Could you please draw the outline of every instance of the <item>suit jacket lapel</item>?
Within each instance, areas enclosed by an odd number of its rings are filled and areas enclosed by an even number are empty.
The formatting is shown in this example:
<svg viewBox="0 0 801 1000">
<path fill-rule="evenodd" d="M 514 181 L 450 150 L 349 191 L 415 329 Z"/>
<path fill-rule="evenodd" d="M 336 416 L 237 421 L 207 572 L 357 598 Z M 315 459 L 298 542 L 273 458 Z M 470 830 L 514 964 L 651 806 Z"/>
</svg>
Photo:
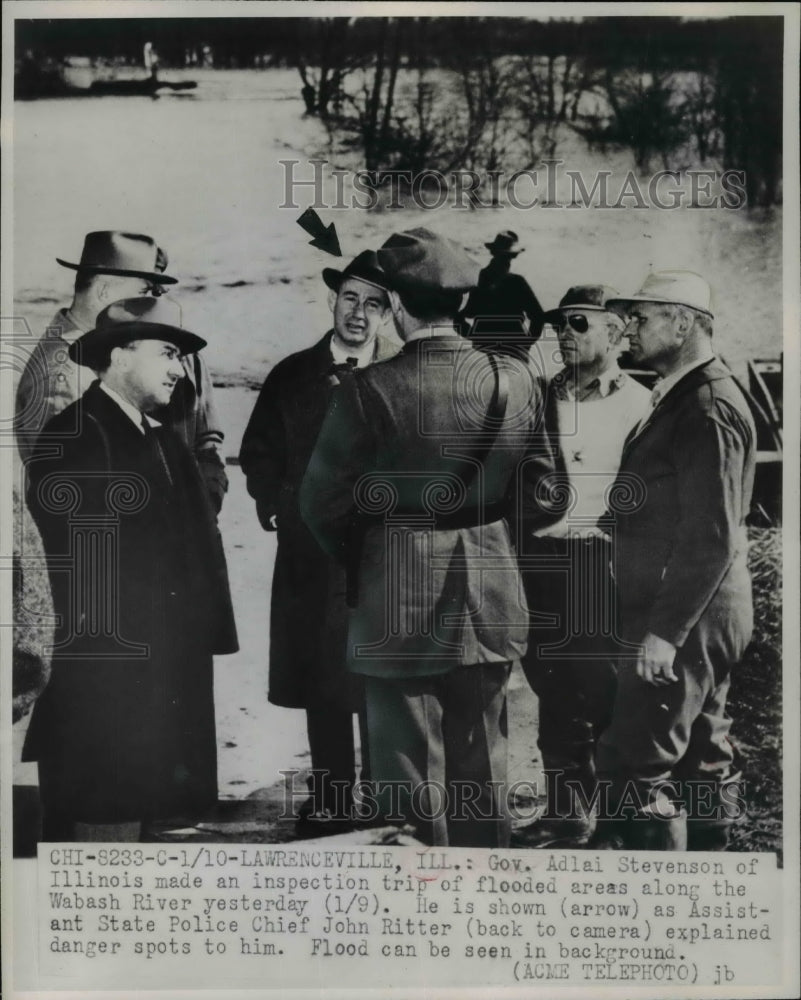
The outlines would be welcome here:
<svg viewBox="0 0 801 1000">
<path fill-rule="evenodd" d="M 713 357 L 708 361 L 692 370 L 666 393 L 664 397 L 658 401 L 643 424 L 635 426 L 629 433 L 624 443 L 622 454 L 624 458 L 630 450 L 659 420 L 664 414 L 669 412 L 681 396 L 705 383 L 723 378 L 730 377 L 730 372 L 717 358 Z"/>
</svg>

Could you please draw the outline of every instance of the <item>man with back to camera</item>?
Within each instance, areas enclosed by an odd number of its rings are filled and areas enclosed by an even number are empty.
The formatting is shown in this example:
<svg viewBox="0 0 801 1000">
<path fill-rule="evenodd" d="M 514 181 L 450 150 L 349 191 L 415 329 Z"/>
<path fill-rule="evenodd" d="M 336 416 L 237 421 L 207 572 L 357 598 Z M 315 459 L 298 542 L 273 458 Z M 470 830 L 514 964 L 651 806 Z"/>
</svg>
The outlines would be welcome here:
<svg viewBox="0 0 801 1000">
<path fill-rule="evenodd" d="M 348 667 L 365 679 L 371 774 L 377 793 L 376 807 L 385 819 L 412 823 L 423 840 L 436 845 L 508 847 L 506 690 L 511 662 L 525 652 L 528 614 L 506 518 L 533 500 L 526 457 L 539 428 L 540 384 L 521 367 L 510 371 L 457 334 L 454 325 L 464 293 L 476 284 L 477 267 L 460 246 L 421 227 L 390 236 L 377 255 L 391 285 L 390 304 L 404 349 L 393 359 L 356 373 L 341 389 L 330 406 L 301 488 L 301 514 L 322 547 L 332 556 L 350 564 L 356 600 L 348 635 Z"/>
<path fill-rule="evenodd" d="M 591 846 L 675 850 L 724 850 L 739 806 L 739 779 L 731 745 L 726 702 L 732 667 L 742 658 L 752 632 L 753 612 L 745 520 L 749 510 L 755 470 L 755 430 L 747 402 L 727 368 L 715 357 L 712 346 L 713 321 L 710 287 L 697 273 L 676 270 L 651 273 L 635 296 L 610 300 L 607 305 L 624 313 L 632 358 L 661 375 L 652 393 L 650 410 L 626 439 L 617 483 L 610 492 L 610 523 L 623 639 L 638 645 L 638 656 L 619 660 L 618 685 L 611 723 L 598 744 L 598 777 L 612 783 L 608 806 Z"/>
<path fill-rule="evenodd" d="M 44 334 L 35 345 L 21 376 L 15 405 L 15 433 L 20 456 L 24 460 L 30 456 L 42 431 L 49 419 L 81 396 L 95 378 L 95 374 L 70 359 L 69 348 L 82 334 L 93 328 L 98 314 L 113 301 L 146 294 L 159 295 L 178 279 L 165 273 L 168 262 L 166 253 L 148 235 L 119 231 L 96 231 L 86 235 L 80 261 L 73 263 L 57 258 L 59 265 L 76 271 L 73 300 L 69 307 L 59 309 Z M 158 414 L 159 419 L 175 428 L 194 455 L 205 481 L 213 507 L 219 513 L 228 484 L 221 448 L 224 436 L 214 403 L 211 379 L 205 362 L 199 354 L 186 354 L 180 360 L 185 373 L 168 403 Z"/>
<path fill-rule="evenodd" d="M 345 571 L 320 548 L 299 515 L 298 498 L 299 488 L 333 392 L 352 372 L 397 354 L 397 346 L 379 333 L 390 318 L 385 279 L 373 250 L 360 253 L 344 270 L 323 269 L 334 326 L 313 346 L 284 358 L 270 372 L 259 395 L 243 438 L 240 460 L 263 529 L 278 532 L 278 546 L 272 588 L 269 666 L 269 701 L 279 706 L 305 709 L 311 758 L 310 797 L 299 809 L 299 831 L 335 832 L 349 823 L 356 767 L 352 712 L 359 712 L 363 779 L 369 774 L 361 679 L 348 674 L 345 665 L 347 622 Z"/>
<path fill-rule="evenodd" d="M 548 810 L 543 819 L 513 833 L 513 844 L 523 847 L 574 846 L 585 843 L 592 831 L 591 803 L 596 789 L 595 758 L 597 739 L 610 720 L 616 683 L 615 658 L 622 649 L 615 633 L 609 541 L 597 525 L 606 508 L 606 492 L 617 475 L 624 439 L 648 407 L 649 392 L 621 369 L 617 361 L 624 324 L 621 318 L 605 306 L 609 296 L 619 293 L 604 285 L 587 285 L 570 287 L 556 308 L 542 318 L 556 330 L 564 366 L 547 385 L 546 425 L 558 447 L 561 475 L 556 488 L 570 491 L 568 509 L 546 515 L 521 542 L 527 570 L 523 575 L 529 607 L 534 615 L 528 650 L 521 663 L 539 702 L 538 742 L 546 775 Z"/>
<path fill-rule="evenodd" d="M 49 682 L 34 707 L 22 759 L 38 761 L 44 840 L 138 840 L 151 820 L 196 815 L 217 802 L 216 748 L 212 653 L 236 652 L 237 644 L 224 556 L 212 508 L 195 461 L 178 434 L 149 416 L 167 405 L 184 372 L 180 355 L 201 350 L 206 341 L 181 327 L 180 307 L 169 299 L 144 296 L 114 302 L 99 314 L 95 327 L 69 345 L 70 360 L 98 374 L 83 394 L 49 421 L 26 465 L 28 505 L 42 535 L 58 623 Z"/>
</svg>

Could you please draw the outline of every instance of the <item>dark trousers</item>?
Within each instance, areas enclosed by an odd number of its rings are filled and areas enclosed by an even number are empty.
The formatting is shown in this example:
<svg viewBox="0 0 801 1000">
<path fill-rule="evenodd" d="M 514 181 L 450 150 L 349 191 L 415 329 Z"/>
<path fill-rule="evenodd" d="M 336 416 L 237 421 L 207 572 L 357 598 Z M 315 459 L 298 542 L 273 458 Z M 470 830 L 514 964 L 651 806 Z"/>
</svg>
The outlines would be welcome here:
<svg viewBox="0 0 801 1000">
<path fill-rule="evenodd" d="M 677 682 L 657 687 L 638 678 L 633 661 L 621 662 L 617 697 L 612 722 L 598 744 L 598 775 L 612 782 L 612 801 L 640 801 L 644 807 L 651 806 L 664 813 L 667 799 L 693 797 L 693 785 L 716 788 L 731 776 L 734 753 L 728 738 L 731 721 L 726 711 L 726 699 L 730 682 L 729 666 L 722 653 L 708 650 L 691 634 L 685 646 L 678 650 L 674 664 Z M 685 801 L 691 819 L 700 818 L 696 802 Z"/>
<path fill-rule="evenodd" d="M 309 783 L 314 809 L 318 811 L 330 811 L 332 815 L 344 817 L 350 814 L 353 798 L 352 792 L 356 774 L 353 711 L 326 703 L 306 708 L 307 732 L 310 750 L 312 774 Z M 365 710 L 363 706 L 358 713 L 361 749 L 361 780 L 369 780 L 369 753 Z"/>
<path fill-rule="evenodd" d="M 435 846 L 503 847 L 509 844 L 509 818 L 506 804 L 507 740 L 506 690 L 511 666 L 508 662 L 458 667 L 444 675 L 404 679 L 365 678 L 371 768 L 381 812 L 389 820 L 404 821 L 415 826 L 419 837 Z"/>
<path fill-rule="evenodd" d="M 521 660 L 526 678 L 539 699 L 539 723 L 538 742 L 546 769 L 563 770 L 566 776 L 590 784 L 594 779 L 594 765 L 597 740 L 611 719 L 616 687 L 616 658 L 625 648 L 616 636 L 614 591 L 609 566 L 609 542 L 601 537 L 584 538 L 539 538 L 530 542 L 523 576 L 532 622 L 527 654 Z"/>
</svg>

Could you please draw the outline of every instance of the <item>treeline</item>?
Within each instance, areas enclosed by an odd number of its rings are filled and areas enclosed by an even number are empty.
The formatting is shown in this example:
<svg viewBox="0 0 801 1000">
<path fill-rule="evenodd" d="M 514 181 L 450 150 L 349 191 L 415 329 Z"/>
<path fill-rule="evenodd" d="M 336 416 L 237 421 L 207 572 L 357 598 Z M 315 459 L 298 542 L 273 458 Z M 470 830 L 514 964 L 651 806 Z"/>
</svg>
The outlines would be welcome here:
<svg viewBox="0 0 801 1000">
<path fill-rule="evenodd" d="M 17 20 L 16 53 L 57 60 L 73 55 L 141 65 L 144 44 L 151 41 L 164 66 L 183 66 L 196 60 L 222 68 L 297 67 L 308 110 L 320 116 L 334 141 L 358 153 L 367 169 L 520 169 L 557 154 L 567 132 L 579 133 L 592 147 L 630 149 L 638 168 L 715 166 L 745 171 L 749 205 L 770 205 L 781 199 L 783 19 L 767 16 L 702 20 L 661 17 L 618 17 L 539 21 L 525 18 L 232 18 L 56 20 Z"/>
<path fill-rule="evenodd" d="M 746 55 L 755 46 L 766 45 L 775 58 L 781 51 L 782 18 L 778 17 L 735 17 L 713 20 L 685 20 L 667 17 L 617 17 L 539 21 L 527 18 L 481 17 L 473 18 L 403 18 L 413 28 L 401 42 L 401 58 L 434 67 L 451 65 L 465 36 L 479 37 L 498 51 L 512 55 L 555 54 L 601 60 L 615 64 L 657 60 L 680 70 L 702 67 L 718 55 Z M 186 50 L 211 45 L 216 65 L 228 68 L 251 68 L 264 65 L 295 65 L 299 58 L 310 63 L 328 38 L 332 21 L 337 21 L 348 48 L 366 53 L 380 46 L 383 18 L 197 18 L 32 19 L 15 21 L 17 52 L 27 49 L 55 58 L 73 55 L 140 61 L 144 42 L 151 41 L 165 61 L 182 66 Z"/>
</svg>

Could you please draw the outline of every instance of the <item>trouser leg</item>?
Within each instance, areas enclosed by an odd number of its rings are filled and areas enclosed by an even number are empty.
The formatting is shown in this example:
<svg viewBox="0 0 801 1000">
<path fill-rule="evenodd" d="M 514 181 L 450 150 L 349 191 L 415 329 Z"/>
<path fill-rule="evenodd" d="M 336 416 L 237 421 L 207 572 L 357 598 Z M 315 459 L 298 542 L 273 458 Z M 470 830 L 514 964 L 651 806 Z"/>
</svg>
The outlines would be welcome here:
<svg viewBox="0 0 801 1000">
<path fill-rule="evenodd" d="M 729 675 L 723 668 L 717 671 L 705 650 L 692 645 L 678 651 L 674 665 L 678 680 L 667 686 L 654 686 L 638 678 L 633 661 L 621 661 L 618 672 L 618 692 L 611 724 L 598 742 L 598 777 L 609 782 L 608 812 L 604 818 L 622 828 L 629 847 L 639 838 L 630 823 L 654 817 L 670 820 L 684 811 L 678 803 L 683 793 L 678 779 L 683 761 L 703 762 L 707 775 L 717 782 L 727 775 L 734 754 L 726 738 L 729 722 L 725 714 L 725 699 Z"/>
<path fill-rule="evenodd" d="M 508 733 L 506 691 L 511 665 L 505 663 L 457 668 L 448 676 L 444 704 L 443 727 L 449 808 L 448 813 L 448 836 L 451 846 L 504 847 L 509 845 L 510 821 L 507 803 L 507 755 Z"/>
<path fill-rule="evenodd" d="M 355 778 L 355 749 L 352 711 L 328 705 L 308 707 L 306 713 L 312 772 L 310 777 L 311 803 L 312 810 L 321 812 L 328 811 L 333 816 L 344 817 L 349 815 L 352 799 L 352 788 Z"/>
<path fill-rule="evenodd" d="M 703 710 L 693 724 L 688 750 L 674 772 L 688 816 L 688 850 L 725 850 L 728 845 L 732 824 L 745 813 L 742 776 L 738 763 L 732 757 L 733 750 L 728 740 L 728 733 L 731 721 L 726 711 L 726 699 L 729 687 L 729 677 L 725 676 L 720 683 L 712 687 L 704 702 Z"/>
<path fill-rule="evenodd" d="M 442 726 L 442 677 L 430 677 L 403 679 L 367 677 L 365 686 L 371 774 L 379 811 L 386 821 L 413 825 L 420 839 L 435 846 L 448 846 L 448 833 L 446 819 L 446 773 Z"/>
<path fill-rule="evenodd" d="M 542 754 L 546 785 L 546 811 L 540 820 L 514 833 L 517 846 L 576 846 L 586 841 L 592 829 L 592 814 L 596 797 L 595 758 L 597 739 L 611 719 L 616 687 L 616 658 L 623 648 L 615 632 L 608 543 L 597 538 L 543 539 L 534 541 L 535 554 L 541 567 L 526 576 L 528 602 L 537 619 L 533 620 L 529 648 L 522 666 L 539 702 L 538 745 Z M 540 618 L 551 619 L 552 625 L 545 624 Z"/>
</svg>

